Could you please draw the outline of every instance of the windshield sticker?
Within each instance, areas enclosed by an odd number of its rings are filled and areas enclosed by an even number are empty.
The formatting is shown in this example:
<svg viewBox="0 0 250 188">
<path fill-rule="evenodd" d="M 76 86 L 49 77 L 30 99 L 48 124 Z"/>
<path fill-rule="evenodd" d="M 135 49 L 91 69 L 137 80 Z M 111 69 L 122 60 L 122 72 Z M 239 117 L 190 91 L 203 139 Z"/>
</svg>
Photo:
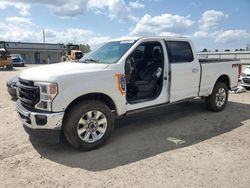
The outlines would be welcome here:
<svg viewBox="0 0 250 188">
<path fill-rule="evenodd" d="M 126 91 L 126 79 L 124 74 L 117 74 L 114 76 L 116 76 L 118 83 L 117 81 L 118 85 L 118 89 L 122 96 Z"/>
</svg>

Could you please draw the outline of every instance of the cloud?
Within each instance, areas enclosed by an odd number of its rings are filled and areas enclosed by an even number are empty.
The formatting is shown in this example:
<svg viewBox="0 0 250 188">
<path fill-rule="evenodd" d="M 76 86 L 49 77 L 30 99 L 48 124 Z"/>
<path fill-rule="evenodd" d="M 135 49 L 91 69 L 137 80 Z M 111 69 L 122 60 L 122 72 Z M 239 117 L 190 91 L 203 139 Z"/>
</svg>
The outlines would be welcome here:
<svg viewBox="0 0 250 188">
<path fill-rule="evenodd" d="M 29 18 L 19 17 L 7 17 L 6 20 L 6 22 L 11 22 L 13 24 L 18 24 L 16 25 L 20 24 L 24 24 L 31 25 L 32 23 L 32 22 Z"/>
<path fill-rule="evenodd" d="M 213 33 L 215 39 L 214 40 L 215 43 L 230 43 L 238 41 L 250 40 L 250 33 L 249 33 L 245 30 L 228 30 L 224 31 L 218 31 Z"/>
<path fill-rule="evenodd" d="M 199 21 L 199 28 L 200 30 L 204 30 L 204 31 L 213 29 L 217 28 L 217 27 L 222 21 L 228 17 L 229 16 L 220 11 L 212 10 L 209 10 L 205 11 L 202 15 L 202 17 Z"/>
<path fill-rule="evenodd" d="M 11 6 L 14 7 L 19 10 L 19 14 L 23 16 L 25 16 L 29 15 L 29 12 L 30 6 L 31 5 L 20 2 L 15 2 L 4 1 L 0 2 L 0 10 L 6 9 L 6 8 Z"/>
<path fill-rule="evenodd" d="M 126 4 L 124 0 L 13 0 L 10 2 L 6 0 L 1 0 L 0 5 L 0 9 L 5 9 L 9 6 L 13 6 L 18 9 L 21 15 L 29 15 L 29 10 L 33 4 L 37 4 L 48 7 L 54 14 L 61 18 L 74 18 L 80 15 L 82 15 L 88 11 L 93 11 L 97 13 L 101 13 L 108 12 L 101 15 L 106 15 L 112 19 L 117 19 L 121 21 L 138 21 L 138 18 L 132 15 L 130 7 Z M 136 0 L 137 6 L 141 5 Z"/>
<path fill-rule="evenodd" d="M 130 8 L 125 4 L 124 0 L 89 0 L 88 5 L 87 5 L 89 10 L 95 10 L 97 9 L 96 13 L 105 15 L 104 11 L 107 9 L 107 15 L 112 19 L 117 19 L 121 21 L 134 21 L 134 22 L 138 21 L 138 18 L 132 15 L 131 12 Z"/>
<path fill-rule="evenodd" d="M 43 33 L 42 29 L 40 29 L 28 19 L 16 17 L 8 17 L 5 22 L 0 22 L 0 41 L 29 42 L 43 42 Z M 102 35 L 93 31 L 85 29 L 75 28 L 70 28 L 63 30 L 59 30 L 51 28 L 45 28 L 46 43 L 68 43 L 89 44 L 92 49 L 96 47 L 102 43 L 110 39 L 110 37 Z M 25 22 L 29 22 L 29 24 L 20 24 Z"/>
<path fill-rule="evenodd" d="M 48 6 L 52 12 L 61 18 L 74 18 L 85 13 L 88 1 L 75 0 L 71 0 L 64 3 L 65 4 L 55 5 L 48 5 Z"/>
<path fill-rule="evenodd" d="M 163 32 L 167 32 L 178 33 L 180 34 L 185 32 L 186 31 L 193 25 L 194 21 L 192 21 L 189 17 L 189 16 L 184 17 L 179 15 L 174 15 L 166 13 L 159 16 L 154 16 L 154 17 L 148 14 L 145 14 L 139 21 L 134 28 L 132 28 L 129 34 L 130 36 L 147 35 L 158 35 Z"/>
<path fill-rule="evenodd" d="M 133 1 L 135 2 L 129 2 L 129 5 L 130 7 L 135 9 L 144 8 L 144 4 L 137 1 Z"/>
<path fill-rule="evenodd" d="M 192 38 L 194 43 L 198 50 L 199 49 L 207 48 L 214 49 L 221 49 L 221 50 L 225 49 L 229 49 L 244 48 L 246 44 L 250 42 L 250 33 L 245 30 L 235 29 L 233 30 L 227 30 L 213 31 L 209 32 L 207 31 L 198 31 L 190 35 L 189 37 Z"/>
<path fill-rule="evenodd" d="M 209 33 L 205 31 L 198 31 L 194 33 L 193 36 L 195 38 L 199 39 L 203 38 L 207 38 L 210 37 Z"/>
<path fill-rule="evenodd" d="M 103 36 L 97 33 L 90 30 L 86 30 L 77 28 L 70 28 L 63 31 L 59 31 L 51 29 L 45 29 L 45 33 L 47 40 L 48 41 L 56 43 L 60 42 L 63 43 L 71 43 L 69 42 L 85 44 L 88 43 L 91 47 L 95 46 L 94 47 L 110 39 L 109 37 Z"/>
</svg>

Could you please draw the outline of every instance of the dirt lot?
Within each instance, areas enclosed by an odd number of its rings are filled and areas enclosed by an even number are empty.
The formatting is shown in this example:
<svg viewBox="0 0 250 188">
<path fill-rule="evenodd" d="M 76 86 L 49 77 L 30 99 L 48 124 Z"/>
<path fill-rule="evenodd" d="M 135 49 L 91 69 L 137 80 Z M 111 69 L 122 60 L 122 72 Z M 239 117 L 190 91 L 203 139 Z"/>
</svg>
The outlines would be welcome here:
<svg viewBox="0 0 250 188">
<path fill-rule="evenodd" d="M 17 68 L 13 71 L 0 70 L 0 173 L 0 187 L 128 187 L 245 187 L 250 188 L 250 92 L 239 94 L 230 94 L 228 107 L 222 112 L 214 113 L 206 111 L 202 102 L 198 101 L 179 104 L 116 119 L 116 128 L 111 138 L 105 146 L 97 150 L 88 152 L 80 152 L 73 149 L 65 142 L 54 145 L 30 141 L 17 116 L 15 109 L 15 102 L 11 100 L 6 90 L 6 81 L 13 76 L 17 75 L 23 68 Z"/>
</svg>

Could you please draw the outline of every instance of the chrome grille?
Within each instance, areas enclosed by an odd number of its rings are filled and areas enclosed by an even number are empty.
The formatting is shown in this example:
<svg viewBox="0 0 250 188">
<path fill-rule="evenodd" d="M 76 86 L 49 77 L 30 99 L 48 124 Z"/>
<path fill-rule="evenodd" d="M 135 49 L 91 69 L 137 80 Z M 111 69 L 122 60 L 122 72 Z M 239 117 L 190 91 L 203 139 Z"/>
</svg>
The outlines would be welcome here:
<svg viewBox="0 0 250 188">
<path fill-rule="evenodd" d="M 242 80 L 245 84 L 246 83 L 250 84 L 250 78 L 242 78 Z"/>
</svg>

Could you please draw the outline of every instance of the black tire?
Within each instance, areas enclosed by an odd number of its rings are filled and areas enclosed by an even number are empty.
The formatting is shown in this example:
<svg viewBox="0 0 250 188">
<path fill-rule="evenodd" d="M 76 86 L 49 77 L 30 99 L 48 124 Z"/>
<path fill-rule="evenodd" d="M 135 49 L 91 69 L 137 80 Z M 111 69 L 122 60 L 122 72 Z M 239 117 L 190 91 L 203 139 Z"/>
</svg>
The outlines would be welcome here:
<svg viewBox="0 0 250 188">
<path fill-rule="evenodd" d="M 250 90 L 250 87 L 244 86 L 246 90 Z"/>
<path fill-rule="evenodd" d="M 86 151 L 90 150 L 95 149 L 103 145 L 108 139 L 109 138 L 114 127 L 114 117 L 109 107 L 105 104 L 99 101 L 93 100 L 88 100 L 86 101 L 82 101 L 74 106 L 70 109 L 68 111 L 65 117 L 65 119 L 63 123 L 63 128 L 64 134 L 68 142 L 74 147 L 78 149 Z M 106 126 L 106 130 L 105 132 L 100 139 L 92 143 L 87 142 L 80 138 L 78 134 L 78 129 L 79 123 L 78 125 L 79 120 L 83 118 L 83 115 L 90 111 L 98 111 L 104 114 L 107 121 Z"/>
<path fill-rule="evenodd" d="M 225 83 L 221 82 L 217 82 L 214 87 L 211 95 L 205 98 L 205 102 L 207 109 L 211 110 L 212 111 L 217 112 L 222 111 L 225 107 L 227 103 L 228 99 L 228 87 Z M 219 92 L 219 90 L 222 91 L 224 90 L 225 92 L 225 100 L 226 101 L 222 102 L 222 99 L 216 97 L 216 96 Z M 217 96 L 220 97 L 222 96 Z M 222 103 L 219 103 L 220 102 Z"/>
<path fill-rule="evenodd" d="M 6 65 L 6 68 L 9 70 L 13 70 L 13 65 L 12 64 L 10 65 Z"/>
</svg>

